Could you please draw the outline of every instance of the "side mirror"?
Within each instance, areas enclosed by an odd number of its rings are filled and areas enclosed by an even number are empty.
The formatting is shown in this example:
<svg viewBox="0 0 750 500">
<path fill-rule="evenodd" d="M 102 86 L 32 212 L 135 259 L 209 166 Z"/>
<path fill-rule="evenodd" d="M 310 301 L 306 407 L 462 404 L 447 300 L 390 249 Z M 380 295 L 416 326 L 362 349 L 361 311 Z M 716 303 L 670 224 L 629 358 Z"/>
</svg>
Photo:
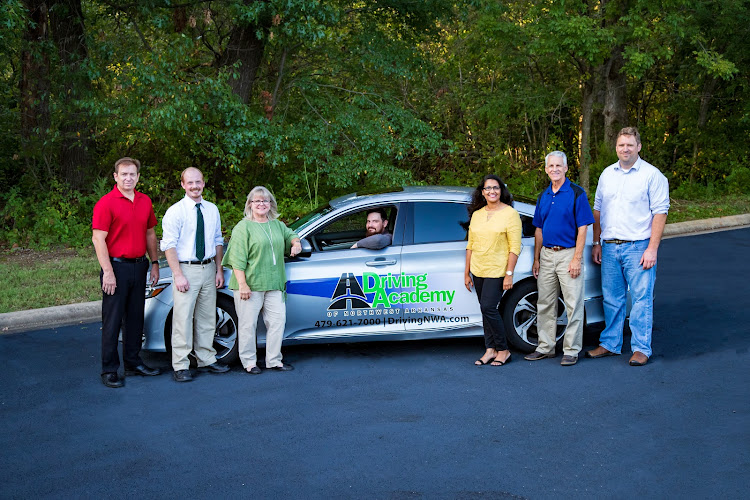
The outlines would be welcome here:
<svg viewBox="0 0 750 500">
<path fill-rule="evenodd" d="M 313 249 L 309 241 L 305 238 L 301 238 L 300 241 L 301 247 L 301 251 L 298 255 L 298 257 L 310 257 Z"/>
</svg>

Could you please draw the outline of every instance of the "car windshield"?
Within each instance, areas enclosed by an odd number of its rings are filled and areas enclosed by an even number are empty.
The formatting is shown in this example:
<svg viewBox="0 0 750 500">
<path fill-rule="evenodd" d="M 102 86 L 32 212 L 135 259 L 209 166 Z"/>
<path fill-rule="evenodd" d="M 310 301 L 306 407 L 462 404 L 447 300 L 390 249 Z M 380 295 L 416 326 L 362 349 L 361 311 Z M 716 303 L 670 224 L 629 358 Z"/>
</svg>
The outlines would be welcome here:
<svg viewBox="0 0 750 500">
<path fill-rule="evenodd" d="M 319 219 L 324 215 L 333 210 L 333 208 L 328 204 L 324 204 L 319 207 L 313 211 L 301 217 L 288 225 L 293 231 L 298 232 L 304 230 L 308 226 L 314 222 Z"/>
</svg>

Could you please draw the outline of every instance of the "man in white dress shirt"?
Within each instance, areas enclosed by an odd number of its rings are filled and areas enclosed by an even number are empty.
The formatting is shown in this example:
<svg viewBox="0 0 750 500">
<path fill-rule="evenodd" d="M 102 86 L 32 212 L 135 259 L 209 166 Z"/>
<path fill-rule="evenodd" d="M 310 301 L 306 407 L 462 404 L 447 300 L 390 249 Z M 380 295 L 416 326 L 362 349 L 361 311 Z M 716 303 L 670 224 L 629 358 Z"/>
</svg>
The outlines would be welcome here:
<svg viewBox="0 0 750 500">
<path fill-rule="evenodd" d="M 174 371 L 174 379 L 179 382 L 187 382 L 192 380 L 188 355 L 194 351 L 199 371 L 226 373 L 230 368 L 217 362 L 213 344 L 216 322 L 216 290 L 224 285 L 222 261 L 223 249 L 220 215 L 216 205 L 203 199 L 202 195 L 205 185 L 202 172 L 190 166 L 181 173 L 181 185 L 187 195 L 168 209 L 162 220 L 163 237 L 161 241 L 161 249 L 165 252 L 173 277 L 173 298 L 174 302 L 172 322 L 172 364 Z"/>
<path fill-rule="evenodd" d="M 626 313 L 627 293 L 629 287 L 632 303 L 629 324 L 631 332 L 631 366 L 644 366 L 652 355 L 653 293 L 656 275 L 657 253 L 665 225 L 670 204 L 667 179 L 659 170 L 639 157 L 642 144 L 636 127 L 626 127 L 619 132 L 616 142 L 618 162 L 606 168 L 599 178 L 594 204 L 593 261 L 601 266 L 602 287 L 606 327 L 600 336 L 600 346 L 586 353 L 590 359 L 620 354 L 623 341 L 623 330 Z"/>
</svg>

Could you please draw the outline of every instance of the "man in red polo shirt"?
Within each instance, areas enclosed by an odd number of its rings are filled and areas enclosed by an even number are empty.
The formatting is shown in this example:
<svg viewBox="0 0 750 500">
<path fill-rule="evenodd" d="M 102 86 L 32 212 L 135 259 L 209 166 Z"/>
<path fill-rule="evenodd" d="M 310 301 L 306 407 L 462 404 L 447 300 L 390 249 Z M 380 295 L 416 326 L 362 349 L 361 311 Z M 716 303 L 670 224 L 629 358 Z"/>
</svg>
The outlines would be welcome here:
<svg viewBox="0 0 750 500">
<path fill-rule="evenodd" d="M 102 383 L 108 387 L 122 387 L 125 381 L 118 376 L 119 367 L 118 340 L 121 324 L 123 336 L 123 360 L 126 375 L 154 376 L 159 374 L 161 370 L 147 367 L 140 358 L 144 318 L 145 289 L 150 258 L 151 283 L 155 284 L 159 278 L 159 271 L 156 234 L 154 228 L 157 223 L 150 197 L 134 190 L 139 179 L 140 161 L 126 157 L 115 162 L 114 172 L 115 188 L 98 201 L 93 210 L 93 243 L 101 268 L 100 279 L 103 291 L 102 314 Z"/>
</svg>

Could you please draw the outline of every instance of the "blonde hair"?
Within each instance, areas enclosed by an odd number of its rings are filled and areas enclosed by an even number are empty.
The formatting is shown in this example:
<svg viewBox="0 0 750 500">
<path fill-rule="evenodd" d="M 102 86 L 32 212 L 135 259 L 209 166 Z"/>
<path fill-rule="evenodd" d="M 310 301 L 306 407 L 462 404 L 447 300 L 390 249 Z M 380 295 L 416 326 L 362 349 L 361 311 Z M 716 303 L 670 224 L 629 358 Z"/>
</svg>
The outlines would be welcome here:
<svg viewBox="0 0 750 500">
<path fill-rule="evenodd" d="M 255 186 L 249 193 L 246 200 L 244 212 L 245 218 L 249 220 L 253 220 L 252 209 L 252 200 L 257 193 L 270 200 L 270 208 L 268 214 L 268 220 L 274 220 L 278 218 L 278 212 L 277 203 L 273 194 L 268 189 L 263 186 Z"/>
<path fill-rule="evenodd" d="M 641 138 L 639 133 L 636 127 L 625 127 L 620 130 L 618 134 L 616 139 L 619 139 L 620 136 L 633 136 L 635 139 L 637 144 L 641 144 Z"/>
</svg>

